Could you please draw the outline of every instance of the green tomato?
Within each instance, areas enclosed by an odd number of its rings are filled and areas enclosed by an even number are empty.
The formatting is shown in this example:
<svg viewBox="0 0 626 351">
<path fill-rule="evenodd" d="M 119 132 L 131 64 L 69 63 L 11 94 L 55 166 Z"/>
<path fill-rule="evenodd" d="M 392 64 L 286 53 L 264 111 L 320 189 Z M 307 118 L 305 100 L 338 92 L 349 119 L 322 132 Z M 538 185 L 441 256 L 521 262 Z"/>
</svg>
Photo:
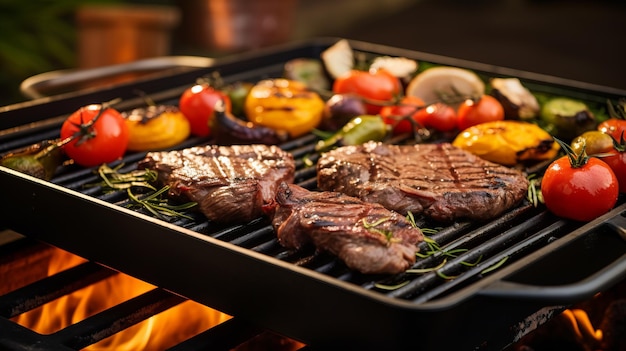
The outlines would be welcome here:
<svg viewBox="0 0 626 351">
<path fill-rule="evenodd" d="M 613 141 L 610 135 L 599 131 L 587 131 L 575 138 L 570 145 L 572 149 L 577 155 L 581 153 L 584 146 L 587 155 L 595 155 L 605 153 L 609 151 L 613 148 Z"/>
</svg>

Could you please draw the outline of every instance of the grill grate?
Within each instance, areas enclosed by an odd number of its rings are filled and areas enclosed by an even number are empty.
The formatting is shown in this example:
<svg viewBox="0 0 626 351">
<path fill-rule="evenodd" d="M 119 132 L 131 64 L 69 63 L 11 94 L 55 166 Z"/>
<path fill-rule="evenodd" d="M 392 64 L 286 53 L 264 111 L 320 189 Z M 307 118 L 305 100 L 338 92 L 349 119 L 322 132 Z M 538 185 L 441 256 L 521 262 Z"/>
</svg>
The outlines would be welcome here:
<svg viewBox="0 0 626 351">
<path fill-rule="evenodd" d="M 315 252 L 311 249 L 300 252 L 291 252 L 283 248 L 276 239 L 268 219 L 260 218 L 249 223 L 226 226 L 213 224 L 200 214 L 192 213 L 192 219 L 171 219 L 172 224 L 284 261 L 292 263 L 390 297 L 421 303 L 446 295 L 481 279 L 485 270 L 504 260 L 511 262 L 575 229 L 578 224 L 559 219 L 525 202 L 503 216 L 488 223 L 459 222 L 443 228 L 429 236 L 447 250 L 463 250 L 462 254 L 451 258 L 442 251 L 417 261 L 413 268 L 420 269 L 439 266 L 445 258 L 447 264 L 441 269 L 423 274 L 402 274 L 391 277 L 367 276 L 349 270 L 342 263 L 327 254 Z M 89 186 L 100 181 L 93 169 L 73 168 L 69 166 L 69 170 L 51 180 L 56 184 L 122 207 L 129 205 L 125 191 L 103 193 L 100 187 Z M 310 134 L 280 146 L 292 153 L 296 162 L 295 183 L 314 191 L 317 187 L 315 166 L 306 165 L 305 158 L 314 165 L 319 156 L 315 151 L 316 136 Z M 138 153 L 125 156 L 120 172 L 125 173 L 136 169 L 136 163 L 146 154 Z M 417 217 L 417 224 L 423 228 L 433 228 L 438 225 Z M 208 141 L 192 139 L 179 147 L 197 146 Z M 393 143 L 411 143 L 405 136 L 394 139 Z M 429 250 L 425 242 L 419 246 L 422 253 Z M 386 287 L 400 286 L 399 288 L 390 290 Z M 141 209 L 136 211 L 150 215 Z M 454 280 L 446 279 L 453 276 Z"/>
</svg>

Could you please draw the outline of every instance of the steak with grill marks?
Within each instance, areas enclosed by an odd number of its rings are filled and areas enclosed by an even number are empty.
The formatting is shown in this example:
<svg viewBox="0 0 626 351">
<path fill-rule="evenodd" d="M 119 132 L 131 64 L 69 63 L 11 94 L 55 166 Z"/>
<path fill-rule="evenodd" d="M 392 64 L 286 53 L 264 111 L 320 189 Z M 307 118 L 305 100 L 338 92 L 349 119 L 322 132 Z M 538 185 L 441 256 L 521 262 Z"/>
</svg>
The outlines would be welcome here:
<svg viewBox="0 0 626 351">
<path fill-rule="evenodd" d="M 318 187 L 323 190 L 336 191 L 360 198 L 365 201 L 378 203 L 389 209 L 404 214 L 411 211 L 415 216 L 420 214 L 440 222 L 450 222 L 461 218 L 481 221 L 495 218 L 521 201 L 526 195 L 529 183 L 523 172 L 484 160 L 466 151 L 447 143 L 437 144 L 391 145 L 375 142 L 369 142 L 362 145 L 341 147 L 328 152 L 321 156 L 317 163 L 318 177 Z"/>
<path fill-rule="evenodd" d="M 276 146 L 260 145 L 243 145 L 223 146 L 210 145 L 189 148 L 178 151 L 158 152 L 151 152 L 137 165 L 141 169 L 152 169 L 158 173 L 158 181 L 162 184 L 171 186 L 168 195 L 174 198 L 181 198 L 198 203 L 199 209 L 206 217 L 215 222 L 222 223 L 247 222 L 263 215 L 262 207 L 274 199 L 279 183 L 284 182 L 293 182 L 295 169 L 293 156 Z"/>
<path fill-rule="evenodd" d="M 278 190 L 275 203 L 266 207 L 279 241 L 285 248 L 298 249 L 313 243 L 318 251 L 327 251 L 339 257 L 350 268 L 364 273 L 393 274 L 403 272 L 414 264 L 416 259 L 415 254 L 418 250 L 417 244 L 424 239 L 421 230 L 413 226 L 405 217 L 378 204 L 368 203 L 356 198 L 337 192 L 311 191 L 294 184 L 282 183 Z"/>
</svg>

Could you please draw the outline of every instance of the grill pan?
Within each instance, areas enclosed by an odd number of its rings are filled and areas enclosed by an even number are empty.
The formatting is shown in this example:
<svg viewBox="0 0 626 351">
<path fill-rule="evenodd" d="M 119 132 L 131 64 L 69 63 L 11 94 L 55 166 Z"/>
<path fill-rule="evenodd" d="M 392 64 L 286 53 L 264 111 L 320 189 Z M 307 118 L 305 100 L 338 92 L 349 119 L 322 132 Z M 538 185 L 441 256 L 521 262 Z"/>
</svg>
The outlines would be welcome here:
<svg viewBox="0 0 626 351">
<path fill-rule="evenodd" d="M 515 341 L 568 306 L 587 299 L 626 278 L 626 205 L 622 194 L 614 210 L 586 224 L 557 218 L 543 209 L 524 203 L 488 223 L 458 222 L 431 236 L 448 249 L 461 248 L 468 250 L 436 273 L 371 276 L 351 271 L 335 258 L 309 250 L 291 252 L 281 248 L 267 219 L 261 218 L 242 225 L 219 226 L 200 216 L 168 222 L 125 207 L 125 193 L 104 194 L 83 186 L 98 181 L 93 169 L 66 166 L 49 182 L 0 167 L 0 229 L 8 228 L 135 277 L 185 297 L 301 341 L 316 349 L 400 349 L 408 345 L 423 349 L 499 349 Z M 122 98 L 119 110 L 129 109 L 144 104 L 135 91 L 141 90 L 157 102 L 176 103 L 179 94 L 199 77 L 218 70 L 226 82 L 241 80 L 253 81 L 282 75 L 283 62 L 298 57 L 316 57 L 337 38 L 319 38 L 217 59 L 212 67 L 161 75 L 97 89 L 78 91 L 0 108 L 0 153 L 58 136 L 58 128 L 67 115 L 83 105 Z M 484 77 L 518 77 L 532 91 L 556 94 L 600 103 L 626 95 L 626 91 L 445 57 L 351 40 L 351 47 L 365 54 L 404 56 L 427 62 L 470 68 Z M 297 159 L 296 184 L 315 189 L 315 168 L 305 166 L 304 157 L 316 160 L 313 134 L 280 145 Z M 132 170 L 144 154 L 135 152 L 124 157 L 122 171 Z M 211 139 L 191 138 L 177 148 L 210 143 Z M 434 267 L 441 256 L 418 260 L 419 267 Z M 471 268 L 461 262 L 480 262 Z M 427 227 L 432 224 L 421 219 L 418 224 Z M 403 283 L 396 289 L 379 288 Z"/>
</svg>

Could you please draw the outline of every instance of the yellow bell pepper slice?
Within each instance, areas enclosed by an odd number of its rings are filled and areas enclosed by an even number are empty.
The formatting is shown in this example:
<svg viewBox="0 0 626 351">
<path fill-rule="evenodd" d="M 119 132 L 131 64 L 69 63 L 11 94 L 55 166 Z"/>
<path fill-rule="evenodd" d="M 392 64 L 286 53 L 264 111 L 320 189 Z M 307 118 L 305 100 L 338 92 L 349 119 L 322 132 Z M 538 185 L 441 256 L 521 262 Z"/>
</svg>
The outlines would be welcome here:
<svg viewBox="0 0 626 351">
<path fill-rule="evenodd" d="M 528 122 L 509 120 L 503 120 L 479 124 L 464 130 L 453 140 L 453 145 L 466 150 L 486 160 L 508 166 L 512 166 L 521 163 L 535 162 L 554 158 L 557 154 L 559 147 L 550 134 L 545 131 L 535 124 Z"/>
<path fill-rule="evenodd" d="M 128 150 L 133 151 L 147 151 L 165 149 L 176 145 L 187 139 L 190 134 L 190 125 L 188 121 L 182 113 L 176 109 L 165 109 L 165 111 L 146 117 L 145 113 L 135 111 L 126 116 L 126 123 L 129 128 L 129 137 Z"/>
<path fill-rule="evenodd" d="M 255 84 L 248 93 L 244 105 L 244 109 L 247 119 L 256 124 L 264 126 L 280 131 L 285 131 L 292 137 L 297 137 L 306 134 L 319 125 L 321 121 L 325 103 L 318 94 L 310 90 L 302 82 L 281 78 L 262 80 Z"/>
</svg>

